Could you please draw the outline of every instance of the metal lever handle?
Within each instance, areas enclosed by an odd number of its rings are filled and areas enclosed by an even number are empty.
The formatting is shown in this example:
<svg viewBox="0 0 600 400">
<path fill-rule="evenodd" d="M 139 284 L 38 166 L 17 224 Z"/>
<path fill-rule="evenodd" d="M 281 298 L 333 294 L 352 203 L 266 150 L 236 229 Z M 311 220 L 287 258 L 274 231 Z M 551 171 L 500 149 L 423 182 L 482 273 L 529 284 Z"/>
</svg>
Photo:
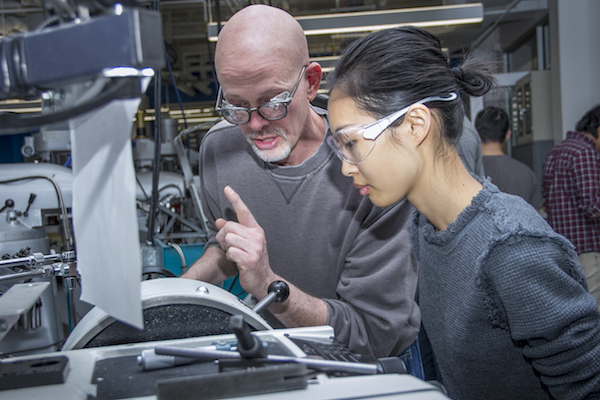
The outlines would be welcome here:
<svg viewBox="0 0 600 400">
<path fill-rule="evenodd" d="M 23 214 L 23 216 L 27 217 L 28 216 L 28 212 L 32 204 L 37 196 L 35 193 L 31 193 L 30 196 L 27 207 Z"/>
<path fill-rule="evenodd" d="M 268 290 L 268 295 L 256 304 L 253 308 L 254 311 L 259 314 L 263 311 L 274 302 L 279 303 L 283 302 L 288 298 L 289 294 L 289 286 L 285 282 L 281 281 L 274 281 L 269 285 Z"/>
<path fill-rule="evenodd" d="M 0 209 L 0 213 L 4 211 L 6 208 L 10 208 L 14 207 L 15 202 L 11 199 L 7 199 L 5 202 L 5 205 Z"/>
<path fill-rule="evenodd" d="M 238 351 L 242 357 L 247 359 L 252 358 L 263 358 L 267 356 L 266 350 L 259 339 L 251 334 L 249 326 L 246 323 L 241 315 L 235 315 L 230 317 L 230 327 L 235 334 L 238 340 L 238 345 L 237 347 Z"/>
<path fill-rule="evenodd" d="M 274 362 L 278 363 L 285 362 L 292 362 L 305 364 L 310 368 L 320 371 L 331 372 L 342 372 L 363 375 L 371 375 L 385 373 L 384 370 L 380 364 L 360 363 L 317 359 L 306 357 L 298 357 L 275 355 L 268 355 L 258 360 L 261 362 Z M 241 355 L 235 352 L 225 351 L 205 350 L 201 348 L 192 349 L 167 346 L 156 346 L 155 353 L 159 355 L 167 355 L 192 358 L 208 361 L 216 359 L 242 359 Z"/>
</svg>

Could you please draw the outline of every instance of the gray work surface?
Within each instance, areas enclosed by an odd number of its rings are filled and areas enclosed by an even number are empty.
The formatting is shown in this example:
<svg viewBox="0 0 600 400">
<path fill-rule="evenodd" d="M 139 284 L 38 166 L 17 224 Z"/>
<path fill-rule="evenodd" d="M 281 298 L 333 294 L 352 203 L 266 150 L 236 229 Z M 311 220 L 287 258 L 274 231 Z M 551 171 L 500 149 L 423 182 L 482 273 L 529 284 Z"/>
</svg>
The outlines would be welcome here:
<svg viewBox="0 0 600 400">
<path fill-rule="evenodd" d="M 98 386 L 92 379 L 97 365 L 105 364 L 113 358 L 127 358 L 140 354 L 142 350 L 153 348 L 158 345 L 189 347 L 207 346 L 218 340 L 228 341 L 235 340 L 234 335 L 219 335 L 221 336 L 204 337 L 100 347 L 14 358 L 9 361 L 25 361 L 37 358 L 63 356 L 68 358 L 65 382 L 60 384 L 50 384 L 0 391 L 0 398 L 7 400 L 19 399 L 62 400 L 81 400 L 94 399 L 99 393 Z M 420 399 L 449 399 L 438 388 L 428 383 L 409 375 L 386 374 L 340 377 L 331 377 L 321 373 L 310 379 L 306 388 L 273 393 L 239 397 L 235 399 L 309 399 L 313 400 L 326 399 L 366 399 L 370 398 L 415 400 Z M 287 337 L 328 340 L 331 328 L 315 327 L 274 330 L 255 332 L 263 341 L 277 341 L 290 348 L 292 353 L 298 353 L 298 349 Z M 126 398 L 152 400 L 159 398 L 155 394 Z M 142 373 L 138 367 L 132 367 L 131 376 Z"/>
</svg>

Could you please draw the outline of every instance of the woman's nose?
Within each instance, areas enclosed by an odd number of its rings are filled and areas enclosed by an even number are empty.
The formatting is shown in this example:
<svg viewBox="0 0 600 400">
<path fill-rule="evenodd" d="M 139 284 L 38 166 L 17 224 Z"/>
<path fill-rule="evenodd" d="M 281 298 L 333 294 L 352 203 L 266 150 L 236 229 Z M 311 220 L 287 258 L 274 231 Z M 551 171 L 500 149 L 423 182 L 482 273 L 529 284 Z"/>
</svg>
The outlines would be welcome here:
<svg viewBox="0 0 600 400">
<path fill-rule="evenodd" d="M 357 166 L 346 161 L 342 161 L 342 168 L 341 170 L 343 175 L 350 177 L 358 171 Z"/>
</svg>

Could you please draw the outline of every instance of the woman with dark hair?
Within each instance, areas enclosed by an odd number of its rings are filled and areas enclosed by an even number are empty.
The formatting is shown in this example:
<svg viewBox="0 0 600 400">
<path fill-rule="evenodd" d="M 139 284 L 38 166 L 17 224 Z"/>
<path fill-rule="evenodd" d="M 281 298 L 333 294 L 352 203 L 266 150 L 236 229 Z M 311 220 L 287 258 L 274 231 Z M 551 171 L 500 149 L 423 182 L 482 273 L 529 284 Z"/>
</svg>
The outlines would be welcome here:
<svg viewBox="0 0 600 400">
<path fill-rule="evenodd" d="M 474 96 L 484 95 L 494 84 L 488 64 L 469 57 L 461 67 L 451 69 L 436 37 L 419 28 L 404 27 L 371 34 L 353 43 L 344 51 L 328 81 L 331 86 L 329 105 L 329 123 L 333 134 L 327 141 L 343 161 L 342 172 L 353 179 L 357 189 L 377 206 L 386 207 L 405 197 L 417 208 L 412 226 L 413 248 L 419 263 L 419 301 L 424 325 L 436 356 L 444 385 L 452 399 L 579 399 L 593 394 L 600 395 L 600 315 L 594 299 L 587 291 L 586 282 L 571 243 L 553 231 L 532 207 L 519 197 L 502 193 L 489 180 L 481 181 L 465 169 L 454 146 L 460 136 L 464 110 L 458 95 L 461 91 Z"/>
</svg>

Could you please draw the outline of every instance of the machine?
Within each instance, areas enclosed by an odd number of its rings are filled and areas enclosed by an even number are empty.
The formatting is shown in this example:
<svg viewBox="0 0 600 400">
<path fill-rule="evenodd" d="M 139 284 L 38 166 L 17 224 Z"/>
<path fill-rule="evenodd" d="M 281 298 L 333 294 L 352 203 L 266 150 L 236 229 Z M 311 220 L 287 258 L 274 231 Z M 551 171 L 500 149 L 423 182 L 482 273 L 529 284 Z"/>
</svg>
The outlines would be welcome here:
<svg viewBox="0 0 600 400">
<path fill-rule="evenodd" d="M 73 206 L 77 199 L 74 170 L 68 167 L 74 138 L 97 135 L 88 125 L 95 115 L 106 114 L 108 119 L 125 121 L 123 130 L 115 129 L 126 137 L 130 136 L 132 117 L 126 116 L 128 106 L 143 94 L 155 69 L 160 70 L 165 63 L 162 45 L 162 24 L 159 12 L 140 8 L 97 2 L 74 4 L 49 0 L 45 5 L 50 19 L 32 32 L 3 37 L 0 41 L 0 100 L 42 98 L 42 113 L 36 114 L 0 113 L 0 135 L 33 132 L 24 142 L 21 152 L 33 162 L 0 165 L 0 197 L 3 204 L 0 208 L 0 318 L 6 323 L 0 343 L 0 354 L 13 356 L 58 350 L 78 321 L 92 306 L 79 301 L 81 290 L 81 274 L 77 267 L 86 246 L 85 241 L 77 240 L 76 222 L 73 218 Z M 7 299 L 31 295 L 39 294 L 28 309 L 18 308 L 20 317 L 15 320 L 14 304 Z M 41 288 L 38 294 L 30 285 Z"/>
<path fill-rule="evenodd" d="M 0 397 L 7 399 L 43 397 L 49 399 L 207 399 L 238 398 L 345 399 L 387 398 L 392 399 L 448 399 L 439 387 L 410 376 L 399 358 L 375 359 L 354 354 L 334 341 L 332 328 L 328 326 L 273 330 L 257 313 L 275 301 L 284 301 L 288 294 L 286 285 L 281 282 L 272 283 L 269 296 L 251 308 L 230 293 L 210 284 L 175 278 L 164 278 L 143 282 L 147 326 L 143 333 L 127 332 L 127 328 L 99 310 L 93 309 L 75 329 L 65 344 L 62 352 L 0 360 Z M 175 320 L 187 334 L 186 338 L 175 339 L 167 328 Z"/>
<path fill-rule="evenodd" d="M 69 215 L 72 203 L 72 175 L 70 169 L 58 165 L 26 164 L 0 164 L 0 190 L 4 207 L 0 213 L 0 285 L 1 301 L 15 283 L 32 282 L 47 283 L 38 300 L 22 317 L 0 342 L 0 352 L 7 354 L 20 354 L 24 352 L 56 351 L 74 324 L 76 317 L 76 302 L 77 292 L 74 245 Z M 36 315 L 35 322 L 31 321 L 31 315 Z"/>
</svg>

